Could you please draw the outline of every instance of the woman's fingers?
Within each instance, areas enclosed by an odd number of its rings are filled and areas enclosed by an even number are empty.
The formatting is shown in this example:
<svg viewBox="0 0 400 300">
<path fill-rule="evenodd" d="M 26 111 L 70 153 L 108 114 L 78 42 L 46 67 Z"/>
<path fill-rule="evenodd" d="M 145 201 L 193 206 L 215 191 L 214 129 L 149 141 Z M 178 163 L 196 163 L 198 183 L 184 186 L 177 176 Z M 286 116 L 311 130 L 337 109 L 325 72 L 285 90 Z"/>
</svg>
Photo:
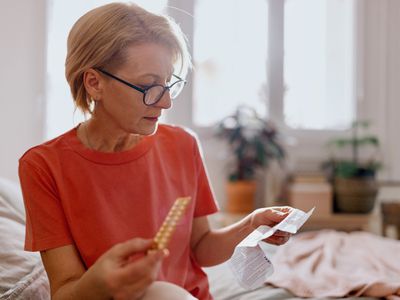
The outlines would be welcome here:
<svg viewBox="0 0 400 300">
<path fill-rule="evenodd" d="M 291 207 L 287 206 L 284 206 L 280 207 L 275 207 L 261 208 L 254 211 L 251 218 L 253 227 L 258 229 L 258 226 L 263 225 L 273 226 L 279 223 L 287 217 L 289 213 L 293 210 Z"/>
<path fill-rule="evenodd" d="M 281 222 L 284 218 L 285 219 L 292 210 L 292 208 L 288 206 L 284 206 L 280 207 L 271 207 L 265 212 L 267 213 L 270 220 L 277 223 Z"/>
<path fill-rule="evenodd" d="M 125 259 L 139 252 L 144 252 L 146 251 L 150 248 L 152 244 L 152 239 L 147 239 L 135 238 L 125 242 L 115 245 L 112 250 L 113 254 L 114 255 L 120 259 Z"/>
<path fill-rule="evenodd" d="M 265 242 L 276 245 L 280 245 L 284 244 L 289 240 L 292 235 L 291 233 L 286 232 L 278 230 L 273 234 L 273 235 L 268 238 L 264 240 Z"/>
<path fill-rule="evenodd" d="M 293 209 L 292 207 L 288 206 L 274 206 L 270 208 L 276 210 L 277 210 L 284 213 L 289 214 Z"/>
<path fill-rule="evenodd" d="M 130 261 L 125 260 L 125 264 L 120 264 L 114 265 L 114 269 L 112 273 L 112 277 L 108 279 L 108 285 L 111 292 L 115 299 L 127 299 L 125 295 L 142 295 L 148 286 L 156 280 L 161 265 L 162 259 L 166 256 L 166 252 L 162 250 L 155 250 L 153 251 L 149 251 L 147 255 L 144 255 L 140 258 Z M 138 248 L 136 243 L 123 243 L 122 247 L 118 246 L 114 254 L 114 255 L 118 254 L 127 256 L 133 254 L 128 250 L 133 248 L 142 250 L 146 248 L 146 242 L 140 241 L 141 246 Z"/>
<path fill-rule="evenodd" d="M 282 245 L 286 243 L 289 240 L 290 236 L 272 236 L 268 238 L 262 241 L 275 245 Z"/>
<path fill-rule="evenodd" d="M 133 282 L 140 278 L 147 278 L 155 280 L 162 261 L 166 254 L 163 250 L 154 250 L 156 251 L 151 251 L 145 256 L 138 260 L 129 263 L 124 266 L 120 271 L 120 276 L 125 280 Z"/>
<path fill-rule="evenodd" d="M 274 233 L 273 237 L 274 236 L 279 237 L 289 237 L 293 234 L 290 233 L 278 230 Z"/>
<path fill-rule="evenodd" d="M 289 206 L 277 206 L 275 207 L 270 207 L 266 208 L 258 209 L 252 213 L 251 220 L 252 227 L 256 229 L 261 225 L 267 225 L 272 227 L 281 222 L 293 211 L 293 208 Z M 281 245 L 287 242 L 291 236 L 291 234 L 286 232 L 280 231 L 278 230 L 270 237 L 263 241 L 276 245 Z"/>
<path fill-rule="evenodd" d="M 103 254 L 92 267 L 100 280 L 105 287 L 109 295 L 116 299 L 136 299 L 144 294 L 148 286 L 156 280 L 164 257 L 168 256 L 168 250 L 150 250 L 153 244 L 153 240 L 149 239 L 135 238 L 125 242 L 119 243 Z"/>
</svg>

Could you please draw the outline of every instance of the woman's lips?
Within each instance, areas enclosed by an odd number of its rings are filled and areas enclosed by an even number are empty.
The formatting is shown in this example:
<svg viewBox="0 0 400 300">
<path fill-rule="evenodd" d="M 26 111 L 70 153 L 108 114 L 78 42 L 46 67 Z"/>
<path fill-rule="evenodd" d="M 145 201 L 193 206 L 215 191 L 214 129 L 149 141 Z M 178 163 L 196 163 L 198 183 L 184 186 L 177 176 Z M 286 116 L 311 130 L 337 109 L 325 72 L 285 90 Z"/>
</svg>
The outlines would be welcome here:
<svg viewBox="0 0 400 300">
<path fill-rule="evenodd" d="M 158 117 L 143 117 L 147 120 L 153 122 L 157 122 L 158 121 Z"/>
</svg>

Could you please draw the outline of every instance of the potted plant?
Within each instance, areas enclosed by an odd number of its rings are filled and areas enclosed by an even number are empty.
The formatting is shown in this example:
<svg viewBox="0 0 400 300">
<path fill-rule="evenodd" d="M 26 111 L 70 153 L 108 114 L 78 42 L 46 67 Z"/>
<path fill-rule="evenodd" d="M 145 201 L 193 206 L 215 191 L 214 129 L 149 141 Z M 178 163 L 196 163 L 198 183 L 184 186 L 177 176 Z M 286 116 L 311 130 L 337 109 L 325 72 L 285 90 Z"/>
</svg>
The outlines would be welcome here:
<svg viewBox="0 0 400 300">
<path fill-rule="evenodd" d="M 216 129 L 216 136 L 222 138 L 228 142 L 233 157 L 232 164 L 228 165 L 229 171 L 227 187 L 227 200 L 226 211 L 233 213 L 248 213 L 254 209 L 254 202 L 256 187 L 256 174 L 259 169 L 267 167 L 271 160 L 277 160 L 281 163 L 285 157 L 285 151 L 279 141 L 278 133 L 272 123 L 261 118 L 254 109 L 246 106 L 239 106 L 234 113 L 235 114 L 226 117 L 217 124 Z"/>
<path fill-rule="evenodd" d="M 351 136 L 346 138 L 337 138 L 330 141 L 328 146 L 337 150 L 342 149 L 352 150 L 350 159 L 345 159 L 331 158 L 329 162 L 324 163 L 323 168 L 329 171 L 334 188 L 336 209 L 340 212 L 351 213 L 368 213 L 373 209 L 378 188 L 376 177 L 376 172 L 380 169 L 381 165 L 376 158 L 376 153 L 379 148 L 379 140 L 377 136 L 365 133 L 371 124 L 367 121 L 354 121 L 351 128 Z M 373 152 L 371 157 L 367 157 L 360 155 L 362 150 L 366 151 L 369 147 Z"/>
</svg>

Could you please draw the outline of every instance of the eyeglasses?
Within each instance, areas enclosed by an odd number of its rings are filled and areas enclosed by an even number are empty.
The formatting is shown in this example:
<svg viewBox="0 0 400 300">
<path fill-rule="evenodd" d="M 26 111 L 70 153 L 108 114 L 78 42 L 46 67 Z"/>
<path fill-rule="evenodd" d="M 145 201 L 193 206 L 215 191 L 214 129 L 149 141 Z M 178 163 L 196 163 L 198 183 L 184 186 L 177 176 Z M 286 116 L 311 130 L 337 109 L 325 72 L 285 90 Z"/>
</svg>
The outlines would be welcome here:
<svg viewBox="0 0 400 300">
<path fill-rule="evenodd" d="M 106 75 L 130 87 L 139 92 L 143 93 L 143 103 L 148 106 L 154 105 L 160 101 L 166 91 L 168 90 L 170 94 L 170 99 L 175 99 L 179 95 L 187 81 L 174 74 L 171 75 L 178 80 L 177 81 L 168 86 L 164 86 L 159 84 L 152 85 L 145 88 L 141 88 L 126 81 L 104 70 L 97 68 L 97 70 Z"/>
</svg>

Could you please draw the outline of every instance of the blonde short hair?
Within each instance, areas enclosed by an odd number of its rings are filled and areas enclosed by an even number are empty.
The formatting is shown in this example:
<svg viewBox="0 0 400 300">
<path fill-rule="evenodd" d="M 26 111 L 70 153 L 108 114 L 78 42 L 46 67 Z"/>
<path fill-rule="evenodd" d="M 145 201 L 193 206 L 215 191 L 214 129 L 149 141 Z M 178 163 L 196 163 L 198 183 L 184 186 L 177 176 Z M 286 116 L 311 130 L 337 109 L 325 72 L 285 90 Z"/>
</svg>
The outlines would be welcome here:
<svg viewBox="0 0 400 300">
<path fill-rule="evenodd" d="M 169 17 L 152 13 L 132 3 L 111 3 L 91 10 L 81 17 L 73 26 L 68 36 L 67 51 L 65 66 L 65 72 L 76 107 L 86 113 L 91 113 L 92 100 L 85 88 L 83 80 L 84 72 L 91 68 L 106 68 L 110 69 L 117 68 L 125 62 L 125 50 L 127 46 L 143 44 L 149 42 L 159 43 L 171 49 L 174 55 L 175 69 L 181 76 L 185 76 L 187 71 L 191 64 L 185 37 L 177 24 Z"/>
</svg>

